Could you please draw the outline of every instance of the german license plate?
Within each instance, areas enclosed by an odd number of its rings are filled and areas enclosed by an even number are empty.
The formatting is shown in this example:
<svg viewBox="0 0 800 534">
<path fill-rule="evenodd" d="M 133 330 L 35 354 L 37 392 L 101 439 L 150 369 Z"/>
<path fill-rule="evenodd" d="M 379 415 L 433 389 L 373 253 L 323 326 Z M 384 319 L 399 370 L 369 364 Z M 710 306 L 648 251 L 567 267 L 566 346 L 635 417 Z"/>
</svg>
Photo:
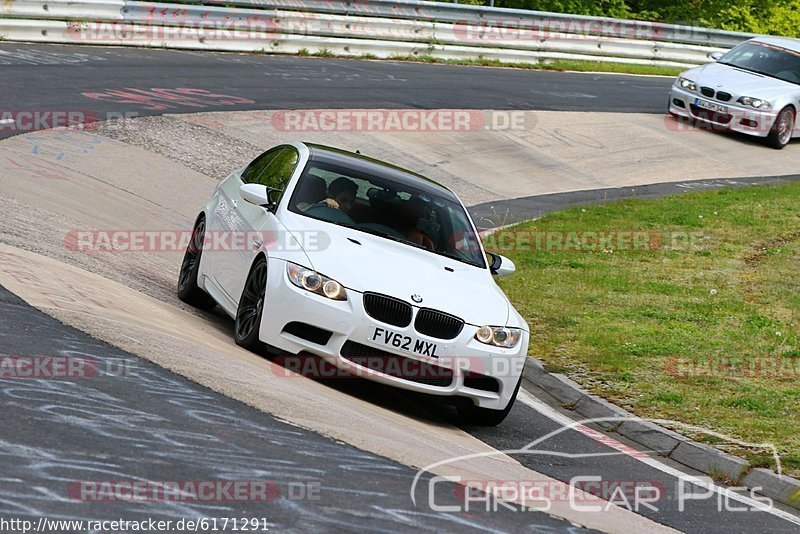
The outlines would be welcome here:
<svg viewBox="0 0 800 534">
<path fill-rule="evenodd" d="M 728 107 L 718 104 L 697 98 L 695 100 L 695 105 L 701 108 L 716 112 L 726 114 L 728 113 Z"/>
</svg>

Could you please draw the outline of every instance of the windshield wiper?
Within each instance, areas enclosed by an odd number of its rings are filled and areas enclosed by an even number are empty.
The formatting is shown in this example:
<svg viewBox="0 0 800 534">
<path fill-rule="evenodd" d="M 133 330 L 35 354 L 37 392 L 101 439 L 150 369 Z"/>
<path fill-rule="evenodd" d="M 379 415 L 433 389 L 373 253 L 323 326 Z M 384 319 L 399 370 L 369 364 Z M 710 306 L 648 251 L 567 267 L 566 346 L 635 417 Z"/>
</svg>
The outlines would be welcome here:
<svg viewBox="0 0 800 534">
<path fill-rule="evenodd" d="M 767 75 L 767 74 L 756 70 L 751 68 L 747 68 L 734 63 L 727 62 L 717 61 L 717 63 L 733 67 L 734 68 L 750 73 L 765 75 Z"/>
<path fill-rule="evenodd" d="M 417 244 L 412 241 L 367 227 L 362 227 L 331 221 L 326 221 L 341 227 L 355 230 L 381 237 L 400 243 L 424 250 L 433 254 L 445 257 L 477 267 L 484 268 L 480 263 L 472 261 L 466 257 L 459 254 L 453 254 L 446 252 L 429 249 L 423 245 Z"/>
<path fill-rule="evenodd" d="M 787 82 L 797 84 L 797 82 L 793 82 L 777 76 L 768 72 L 740 66 L 732 63 L 717 61 L 719 63 L 730 66 L 749 73 L 760 75 Z"/>
<path fill-rule="evenodd" d="M 427 251 L 431 251 L 426 247 L 409 240 L 370 228 L 366 227 L 352 226 L 347 226 L 348 228 L 352 228 L 373 235 L 391 240 L 397 242 L 410 245 Z"/>
<path fill-rule="evenodd" d="M 352 228 L 397 242 L 415 247 L 437 255 L 458 261 L 467 263 L 470 265 L 478 267 L 483 267 L 478 263 L 474 262 L 464 255 L 458 254 L 454 254 L 444 251 L 431 250 L 425 246 L 403 238 L 381 232 L 370 228 L 352 227 L 348 226 L 348 228 Z"/>
</svg>

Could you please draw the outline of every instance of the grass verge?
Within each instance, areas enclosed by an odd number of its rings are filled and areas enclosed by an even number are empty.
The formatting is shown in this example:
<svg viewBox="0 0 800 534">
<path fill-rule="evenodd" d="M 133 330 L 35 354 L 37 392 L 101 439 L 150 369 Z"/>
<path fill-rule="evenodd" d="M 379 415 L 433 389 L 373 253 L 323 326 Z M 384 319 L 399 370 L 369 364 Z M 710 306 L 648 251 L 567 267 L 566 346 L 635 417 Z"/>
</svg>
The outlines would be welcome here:
<svg viewBox="0 0 800 534">
<path fill-rule="evenodd" d="M 550 370 L 565 373 L 591 391 L 643 417 L 666 419 L 698 426 L 745 443 L 757 444 L 772 443 L 779 449 L 783 469 L 796 476 L 800 474 L 800 299 L 800 184 L 779 186 L 715 190 L 653 200 L 635 200 L 562 211 L 485 238 L 487 250 L 500 252 L 516 262 L 517 274 L 499 283 L 532 327 L 529 354 L 542 360 Z M 688 432 L 675 425 L 678 430 L 765 465 L 774 464 L 768 449 L 737 444 L 728 439 Z"/>
<path fill-rule="evenodd" d="M 496 60 L 483 58 L 463 59 L 446 59 L 428 55 L 395 55 L 387 60 L 470 66 L 515 68 L 522 69 L 560 71 L 600 72 L 626 74 L 647 75 L 676 76 L 686 68 L 680 67 L 666 67 L 620 63 L 613 63 L 597 61 L 555 60 L 544 63 L 504 62 Z M 336 57 L 344 59 L 363 59 L 376 60 L 380 59 L 376 55 L 367 53 L 358 56 L 338 55 L 327 49 L 322 49 L 312 53 L 304 47 L 296 55 L 332 58 Z"/>
<path fill-rule="evenodd" d="M 427 55 L 412 55 L 408 56 L 393 56 L 390 60 L 409 61 L 443 64 L 471 66 L 518 68 L 524 69 L 562 71 L 599 72 L 627 74 L 648 75 L 676 76 L 686 69 L 682 67 L 667 67 L 621 63 L 615 63 L 596 61 L 564 60 L 554 60 L 543 63 L 504 62 L 496 60 L 483 58 L 467 59 L 445 59 Z"/>
</svg>

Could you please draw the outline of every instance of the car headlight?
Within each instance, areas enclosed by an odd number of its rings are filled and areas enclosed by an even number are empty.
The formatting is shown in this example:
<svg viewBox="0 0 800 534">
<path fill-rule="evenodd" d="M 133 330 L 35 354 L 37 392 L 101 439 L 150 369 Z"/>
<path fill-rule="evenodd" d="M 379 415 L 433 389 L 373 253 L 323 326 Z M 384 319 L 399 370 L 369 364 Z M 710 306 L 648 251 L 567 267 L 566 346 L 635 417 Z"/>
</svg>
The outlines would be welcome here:
<svg viewBox="0 0 800 534">
<path fill-rule="evenodd" d="M 485 344 L 506 348 L 512 348 L 517 345 L 521 337 L 521 329 L 504 327 L 483 326 L 478 329 L 475 335 L 475 339 Z"/>
<path fill-rule="evenodd" d="M 771 107 L 771 103 L 765 100 L 753 97 L 745 96 L 741 96 L 737 101 L 742 104 L 757 109 L 769 110 Z"/>
<path fill-rule="evenodd" d="M 687 89 L 696 93 L 697 87 L 696 83 L 686 78 L 679 77 L 677 81 L 677 85 L 682 88 Z"/>
<path fill-rule="evenodd" d="M 287 261 L 287 273 L 291 282 L 298 287 L 333 300 L 347 300 L 347 296 L 344 287 L 337 281 L 320 274 L 315 271 Z"/>
</svg>

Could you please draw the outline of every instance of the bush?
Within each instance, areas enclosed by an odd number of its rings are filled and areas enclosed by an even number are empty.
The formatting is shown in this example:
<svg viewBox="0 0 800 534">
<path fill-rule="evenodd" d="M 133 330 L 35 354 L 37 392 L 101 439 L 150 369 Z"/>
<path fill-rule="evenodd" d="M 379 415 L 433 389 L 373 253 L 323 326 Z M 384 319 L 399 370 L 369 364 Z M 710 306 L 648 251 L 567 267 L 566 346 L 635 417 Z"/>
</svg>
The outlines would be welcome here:
<svg viewBox="0 0 800 534">
<path fill-rule="evenodd" d="M 726 29 L 726 30 L 800 37 L 800 3 L 796 0 L 741 0 L 735 3 L 721 0 L 516 0 L 496 0 L 495 6 L 513 8 L 607 17 L 636 19 Z M 489 0 L 469 0 L 469 3 L 489 4 Z"/>
</svg>

